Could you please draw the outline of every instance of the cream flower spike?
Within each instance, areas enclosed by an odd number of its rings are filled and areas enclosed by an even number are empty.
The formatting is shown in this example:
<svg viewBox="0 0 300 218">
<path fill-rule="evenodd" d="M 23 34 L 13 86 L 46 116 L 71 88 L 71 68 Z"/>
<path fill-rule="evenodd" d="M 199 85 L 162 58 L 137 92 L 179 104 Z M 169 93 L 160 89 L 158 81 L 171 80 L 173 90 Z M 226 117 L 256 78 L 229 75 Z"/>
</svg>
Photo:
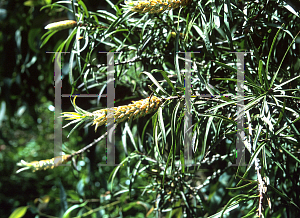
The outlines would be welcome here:
<svg viewBox="0 0 300 218">
<path fill-rule="evenodd" d="M 66 21 L 62 21 L 51 23 L 46 26 L 45 25 L 45 29 L 54 30 L 61 30 L 75 27 L 77 24 L 77 22 L 73 20 L 64 20 Z"/>
<path fill-rule="evenodd" d="M 73 155 L 65 155 L 61 156 L 58 156 L 51 159 L 37 161 L 29 162 L 29 163 L 23 160 L 21 160 L 18 164 L 17 162 L 17 166 L 19 166 L 24 167 L 20 169 L 15 173 L 18 173 L 25 170 L 30 169 L 34 172 L 38 170 L 41 170 L 52 169 L 62 164 L 64 164 L 71 160 L 72 156 Z"/>
<path fill-rule="evenodd" d="M 181 6 L 185 6 L 191 1 L 189 0 L 143 0 L 135 1 L 129 0 L 131 1 L 125 1 L 125 7 L 131 10 L 132 11 L 140 13 L 148 13 L 146 12 L 153 13 L 159 13 L 163 12 L 167 10 L 179 8 Z"/>
</svg>

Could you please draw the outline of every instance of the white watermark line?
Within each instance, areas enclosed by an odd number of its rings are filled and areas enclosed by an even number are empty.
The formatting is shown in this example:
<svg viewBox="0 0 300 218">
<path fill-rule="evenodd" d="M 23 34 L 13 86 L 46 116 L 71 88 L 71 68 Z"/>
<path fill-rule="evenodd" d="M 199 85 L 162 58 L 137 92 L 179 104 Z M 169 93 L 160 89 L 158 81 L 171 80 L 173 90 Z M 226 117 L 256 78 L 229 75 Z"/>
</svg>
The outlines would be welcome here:
<svg viewBox="0 0 300 218">
<path fill-rule="evenodd" d="M 61 97 L 100 97 L 98 96 L 103 97 L 107 97 L 107 94 L 101 94 L 103 95 L 97 94 L 72 94 L 74 95 L 68 94 L 62 94 Z"/>
</svg>

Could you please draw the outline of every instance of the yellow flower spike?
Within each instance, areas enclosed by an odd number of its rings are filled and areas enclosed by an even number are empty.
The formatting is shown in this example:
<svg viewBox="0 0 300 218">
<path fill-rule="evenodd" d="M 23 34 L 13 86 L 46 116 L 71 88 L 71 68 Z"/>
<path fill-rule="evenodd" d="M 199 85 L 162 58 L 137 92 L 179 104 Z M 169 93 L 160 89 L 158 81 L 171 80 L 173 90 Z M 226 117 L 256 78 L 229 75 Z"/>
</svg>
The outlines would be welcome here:
<svg viewBox="0 0 300 218">
<path fill-rule="evenodd" d="M 114 111 L 114 117 L 113 117 L 116 123 L 120 123 L 126 121 L 124 120 L 136 119 L 156 110 L 160 105 L 162 103 L 162 99 L 159 98 L 155 96 L 150 97 L 152 98 L 148 98 L 137 101 L 132 101 L 132 104 L 117 107 L 113 107 Z M 69 112 L 65 112 L 63 116 L 64 117 L 68 119 L 89 119 L 93 120 L 93 124 L 91 125 L 95 125 L 95 131 L 96 131 L 98 127 L 103 125 L 106 124 L 107 126 L 107 115 L 108 117 L 107 109 L 103 109 L 95 111 L 91 113 L 83 110 L 77 106 L 76 105 L 74 100 L 73 102 L 75 109 L 80 113 Z"/>
<path fill-rule="evenodd" d="M 73 155 L 65 155 L 61 156 L 58 156 L 51 159 L 42 160 L 38 161 L 35 161 L 27 163 L 26 161 L 22 160 L 18 163 L 17 162 L 17 166 L 20 166 L 25 167 L 20 169 L 15 173 L 18 173 L 24 170 L 31 169 L 34 171 L 32 172 L 39 170 L 53 169 L 53 168 L 65 163 L 66 163 L 71 160 L 72 156 Z"/>
</svg>

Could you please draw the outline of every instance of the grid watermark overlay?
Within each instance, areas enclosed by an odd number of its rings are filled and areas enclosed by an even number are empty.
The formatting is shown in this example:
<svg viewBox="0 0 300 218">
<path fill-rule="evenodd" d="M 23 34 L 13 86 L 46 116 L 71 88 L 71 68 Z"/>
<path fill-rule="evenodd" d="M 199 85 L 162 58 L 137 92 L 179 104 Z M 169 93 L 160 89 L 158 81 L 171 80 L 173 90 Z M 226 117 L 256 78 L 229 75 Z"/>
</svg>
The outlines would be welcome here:
<svg viewBox="0 0 300 218">
<path fill-rule="evenodd" d="M 106 164 L 101 164 L 99 165 L 112 166 L 116 166 L 119 164 L 115 164 L 115 138 L 114 131 L 115 133 L 114 114 L 114 103 L 115 99 L 114 72 L 115 74 L 114 65 L 114 52 L 100 52 L 103 53 L 107 53 L 107 95 L 101 95 L 101 97 L 107 97 L 107 111 L 108 109 L 107 118 L 107 129 L 106 158 Z M 54 71 L 54 78 L 55 98 L 54 102 L 55 106 L 54 119 L 54 157 L 59 156 L 63 154 L 62 149 L 62 120 L 61 116 L 62 110 L 62 97 L 69 97 L 73 95 L 67 94 L 61 94 L 62 84 L 61 59 L 61 52 L 55 52 Z M 98 97 L 98 94 L 82 94 L 74 96 L 83 97 Z M 52 53 L 51 51 L 46 53 Z"/>
<path fill-rule="evenodd" d="M 245 166 L 249 165 L 245 163 L 245 143 L 244 143 L 246 136 L 245 138 L 244 123 L 244 106 L 245 108 L 244 101 L 244 87 L 245 77 L 244 72 L 245 70 L 244 57 L 246 53 L 252 53 L 250 52 L 229 52 L 231 53 L 235 53 L 237 58 L 237 130 L 236 151 L 236 163 L 229 166 Z"/>
<path fill-rule="evenodd" d="M 115 87 L 115 80 L 114 75 L 115 71 L 114 66 L 114 54 L 119 52 L 99 52 L 107 54 L 107 94 L 100 95 L 107 98 L 107 123 L 106 160 L 106 164 L 100 164 L 100 166 L 119 166 L 115 162 L 115 130 L 116 126 L 114 118 Z M 236 163 L 229 166 L 248 166 L 245 162 L 245 146 L 244 139 L 245 141 L 244 122 L 244 84 L 245 80 L 244 73 L 245 69 L 244 60 L 244 55 L 252 52 L 229 52 L 231 53 L 235 53 L 237 58 L 237 129 L 236 152 Z M 184 94 L 185 102 L 184 133 L 184 154 L 185 166 L 197 166 L 201 164 L 193 164 L 192 126 L 191 101 L 192 94 L 191 83 L 191 53 L 201 53 L 199 52 L 176 52 L 185 54 L 185 90 Z M 62 111 L 61 107 L 62 103 L 62 97 L 70 97 L 70 94 L 61 94 L 62 84 L 61 59 L 61 53 L 70 53 L 68 52 L 55 52 L 54 73 L 55 102 L 54 125 L 54 156 L 58 156 L 62 155 L 62 120 L 61 116 Z M 99 94 L 82 94 L 74 96 L 83 97 L 99 97 Z M 46 52 L 50 54 L 54 52 Z M 209 95 L 209 97 L 217 97 L 213 96 Z"/>
</svg>

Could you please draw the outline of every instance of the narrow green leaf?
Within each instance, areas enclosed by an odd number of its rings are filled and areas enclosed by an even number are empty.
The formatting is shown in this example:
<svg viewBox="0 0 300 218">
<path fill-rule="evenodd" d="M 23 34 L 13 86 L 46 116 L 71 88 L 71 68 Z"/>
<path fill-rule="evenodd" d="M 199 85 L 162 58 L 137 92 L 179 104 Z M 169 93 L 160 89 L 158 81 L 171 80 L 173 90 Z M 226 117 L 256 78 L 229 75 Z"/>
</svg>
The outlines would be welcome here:
<svg viewBox="0 0 300 218">
<path fill-rule="evenodd" d="M 83 203 L 78 205 L 79 204 L 74 205 L 71 207 L 64 213 L 62 218 L 70 218 L 70 213 L 74 210 L 78 208 L 83 207 L 89 202 L 87 201 Z"/>
<path fill-rule="evenodd" d="M 273 90 L 275 90 L 281 87 L 286 84 L 287 84 L 296 79 L 300 77 L 300 75 L 299 75 L 295 77 L 283 83 L 282 83 L 274 88 Z"/>
<path fill-rule="evenodd" d="M 260 57 L 258 49 L 256 47 L 250 34 L 248 36 L 251 44 L 251 48 L 255 49 L 254 50 L 254 55 L 256 59 L 256 60 L 260 60 Z"/>
<path fill-rule="evenodd" d="M 171 81 L 167 75 L 168 74 L 164 71 L 162 70 L 158 70 L 154 69 L 156 70 L 152 70 L 152 72 L 160 72 L 161 74 L 167 82 L 174 92 L 175 94 L 176 92 L 176 90 L 173 85 Z"/>
<path fill-rule="evenodd" d="M 160 85 L 157 80 L 153 77 L 153 75 L 148 72 L 145 71 L 141 73 L 143 73 L 146 74 L 155 85 L 161 90 L 164 94 L 169 95 Z"/>
<path fill-rule="evenodd" d="M 160 146 L 158 135 L 159 135 L 159 128 L 158 124 L 157 113 L 156 114 L 152 116 L 153 123 L 153 127 L 154 131 L 153 130 L 154 146 L 155 144 L 154 149 L 154 155 L 155 159 L 161 162 L 163 158 L 162 158 Z M 167 170 L 167 167 L 166 168 Z"/>
<path fill-rule="evenodd" d="M 41 11 L 46 8 L 50 8 L 49 7 L 52 9 L 54 7 L 58 7 L 62 8 L 67 11 L 73 12 L 71 9 L 65 6 L 61 5 L 61 3 L 64 3 L 71 4 L 71 1 L 61 1 L 48 5 L 43 6 L 40 10 Z M 75 2 L 74 5 L 78 6 L 77 2 L 76 4 Z"/>
<path fill-rule="evenodd" d="M 41 42 L 40 48 L 42 48 L 48 41 L 57 31 L 58 33 L 58 30 L 54 30 L 56 31 L 49 31 L 42 36 L 42 40 L 45 36 L 46 37 L 42 43 Z"/>
<path fill-rule="evenodd" d="M 263 77 L 262 78 L 263 70 L 263 65 L 262 60 L 259 60 L 259 64 L 258 73 L 261 86 L 265 85 L 264 84 Z"/>
<path fill-rule="evenodd" d="M 209 218 L 220 218 L 223 213 L 227 213 L 239 207 L 239 202 L 235 202 L 233 203 L 229 206 L 227 208 L 225 211 L 223 210 L 219 212 L 217 212 L 217 213 L 213 215 L 208 217 Z"/>
<path fill-rule="evenodd" d="M 71 41 L 76 33 L 76 29 L 78 28 L 74 28 L 70 35 L 68 37 L 65 42 L 65 51 L 67 51 L 69 47 L 69 45 L 71 42 Z"/>
<path fill-rule="evenodd" d="M 69 197 L 73 200 L 79 201 L 80 200 L 80 196 L 78 194 L 75 190 L 68 190 L 67 193 Z"/>
<path fill-rule="evenodd" d="M 237 120 L 238 119 L 245 114 L 245 112 L 249 110 L 253 107 L 257 105 L 260 100 L 265 97 L 266 93 L 264 93 L 260 95 L 255 99 L 253 100 L 249 103 L 243 108 L 239 111 L 234 114 L 239 116 L 236 117 L 235 120 Z M 239 115 L 237 114 L 241 114 Z"/>
<path fill-rule="evenodd" d="M 267 90 L 269 90 L 270 87 L 267 79 L 268 74 L 269 66 L 270 59 L 273 51 L 273 48 L 274 46 L 279 33 L 281 31 L 282 27 L 277 31 L 277 32 L 273 40 L 269 53 L 266 65 L 265 72 L 263 75 L 264 76 L 265 88 Z"/>
<path fill-rule="evenodd" d="M 114 169 L 109 178 L 109 181 L 111 177 L 111 183 L 113 184 L 115 176 L 116 176 L 116 174 L 120 168 L 120 167 L 124 165 L 125 162 L 129 162 L 127 161 L 131 158 L 137 157 L 138 155 L 134 153 L 131 154 L 131 155 L 127 157 L 115 168 Z M 111 187 L 111 191 L 112 193 L 113 186 L 112 184 Z"/>
<path fill-rule="evenodd" d="M 236 190 L 243 189 L 249 186 L 254 185 L 258 182 L 257 181 L 254 181 L 250 182 L 244 185 L 236 187 L 227 188 L 225 189 Z"/>
<path fill-rule="evenodd" d="M 275 131 L 275 135 L 279 135 L 282 131 L 290 127 L 289 125 L 286 125 L 284 126 L 276 132 Z M 300 119 L 300 117 L 299 117 L 293 121 L 292 124 L 293 124 L 299 121 Z M 295 132 L 299 135 L 299 133 L 297 133 L 298 131 Z"/>
<path fill-rule="evenodd" d="M 118 9 L 117 4 L 112 3 L 110 0 L 106 0 L 106 1 L 111 7 L 112 8 L 117 12 L 118 12 Z"/>
<path fill-rule="evenodd" d="M 250 160 L 246 171 L 244 175 L 246 175 L 252 166 L 255 160 L 260 152 L 266 144 L 267 143 L 261 143 L 256 149 L 254 153 L 252 155 Z M 243 177 L 244 179 L 244 176 Z"/>
<path fill-rule="evenodd" d="M 291 47 L 294 43 L 296 39 L 300 32 L 300 31 L 299 31 L 296 36 L 295 36 L 293 40 L 290 44 L 282 59 L 280 64 L 277 70 L 272 79 L 270 84 L 270 88 L 272 88 L 274 82 L 278 74 L 282 64 L 283 64 L 283 62 L 287 54 Z"/>
<path fill-rule="evenodd" d="M 69 138 L 69 137 L 73 132 L 76 128 L 84 122 L 84 120 L 82 120 L 77 124 L 75 125 L 68 135 L 67 138 Z"/>
<path fill-rule="evenodd" d="M 84 0 L 81 0 L 77 2 L 79 3 L 77 4 L 81 5 L 84 11 L 87 18 L 89 18 L 89 14 L 87 9 L 83 1 Z"/>
<path fill-rule="evenodd" d="M 269 185 L 267 186 L 271 189 L 281 197 L 289 203 L 293 205 L 299 210 L 300 210 L 299 206 L 298 206 L 285 194 L 281 192 L 273 186 L 271 185 Z"/>
<path fill-rule="evenodd" d="M 233 72 L 237 72 L 237 69 L 228 65 L 218 61 L 216 61 L 214 59 L 213 63 L 215 63 L 215 64 L 225 68 L 225 69 L 229 70 Z"/>
<path fill-rule="evenodd" d="M 171 121 L 171 136 L 172 140 L 171 138 L 172 145 L 170 146 L 174 147 L 172 149 L 173 152 L 170 151 L 170 155 L 171 153 L 175 159 L 175 155 L 177 143 L 176 135 L 177 137 L 176 130 L 176 126 L 178 123 L 178 119 L 177 119 L 179 111 L 180 105 L 180 101 L 178 101 L 175 107 L 172 112 Z M 173 166 L 173 161 L 172 163 L 172 168 Z"/>
<path fill-rule="evenodd" d="M 233 204 L 237 203 L 242 200 L 244 200 L 244 199 L 249 197 L 249 195 L 242 194 L 238 194 L 240 195 L 237 195 L 230 199 L 228 203 L 227 203 L 223 209 L 220 217 L 222 218 L 223 216 L 223 215 L 227 209 L 228 208 Z"/>
<path fill-rule="evenodd" d="M 177 35 L 176 33 L 175 45 L 175 52 L 174 56 L 175 68 L 175 72 L 177 73 L 177 77 L 180 84 L 183 85 L 183 84 L 181 76 L 180 68 L 179 63 L 179 35 L 180 35 L 179 32 L 179 15 L 178 17 L 178 22 L 176 32 L 177 33 L 178 33 Z"/>
<path fill-rule="evenodd" d="M 257 207 L 253 207 L 246 215 L 241 218 L 245 218 L 250 217 L 252 218 L 254 215 L 254 217 L 257 215 L 255 215 L 257 212 L 256 213 Z"/>
<path fill-rule="evenodd" d="M 184 153 L 181 149 L 180 152 L 180 158 L 182 171 L 181 171 L 184 175 L 185 171 L 185 162 Z"/>
<path fill-rule="evenodd" d="M 162 186 L 164 189 L 165 179 L 166 173 L 169 166 L 169 164 L 172 158 L 172 156 L 174 149 L 175 145 L 173 143 L 171 146 L 171 149 L 169 153 L 168 158 L 166 163 L 164 172 L 162 180 Z M 172 163 L 174 161 L 173 159 Z"/>
<path fill-rule="evenodd" d="M 214 118 L 213 116 L 210 116 L 208 119 L 205 130 L 205 133 L 203 141 L 203 145 L 201 149 L 201 157 L 205 157 L 204 156 L 206 149 L 207 141 L 210 130 L 210 128 L 212 124 L 212 122 Z"/>
<path fill-rule="evenodd" d="M 285 148 L 284 146 L 280 145 L 281 149 L 283 150 L 289 155 L 293 158 L 299 163 L 300 163 L 300 160 Z"/>
<path fill-rule="evenodd" d="M 144 138 L 146 131 L 147 127 L 149 124 L 151 120 L 149 118 L 144 126 L 143 131 L 141 137 L 142 138 L 141 140 L 142 144 L 144 142 Z"/>
<path fill-rule="evenodd" d="M 275 126 L 279 125 L 279 124 L 281 121 L 283 117 L 286 105 L 286 101 L 284 98 L 283 107 L 281 108 L 281 112 L 280 112 L 277 122 L 273 125 Z"/>
<path fill-rule="evenodd" d="M 199 116 L 208 117 L 214 117 L 222 119 L 228 121 L 228 122 L 233 124 L 236 125 L 237 123 L 233 120 L 227 117 L 221 115 L 215 114 L 199 114 Z"/>
<path fill-rule="evenodd" d="M 163 141 L 164 139 L 164 144 L 166 144 L 166 134 L 165 129 L 163 116 L 162 112 L 162 108 L 160 106 L 157 112 L 158 114 L 158 119 L 160 127 L 162 133 Z M 162 153 L 163 155 L 163 150 Z"/>
<path fill-rule="evenodd" d="M 194 28 L 203 40 L 205 44 L 205 46 L 207 50 L 210 55 L 212 54 L 211 51 L 212 50 L 210 44 L 208 32 L 206 29 L 207 29 L 206 26 L 204 31 L 202 31 L 197 25 L 193 25 Z M 211 24 L 206 24 L 209 25 Z"/>
</svg>

